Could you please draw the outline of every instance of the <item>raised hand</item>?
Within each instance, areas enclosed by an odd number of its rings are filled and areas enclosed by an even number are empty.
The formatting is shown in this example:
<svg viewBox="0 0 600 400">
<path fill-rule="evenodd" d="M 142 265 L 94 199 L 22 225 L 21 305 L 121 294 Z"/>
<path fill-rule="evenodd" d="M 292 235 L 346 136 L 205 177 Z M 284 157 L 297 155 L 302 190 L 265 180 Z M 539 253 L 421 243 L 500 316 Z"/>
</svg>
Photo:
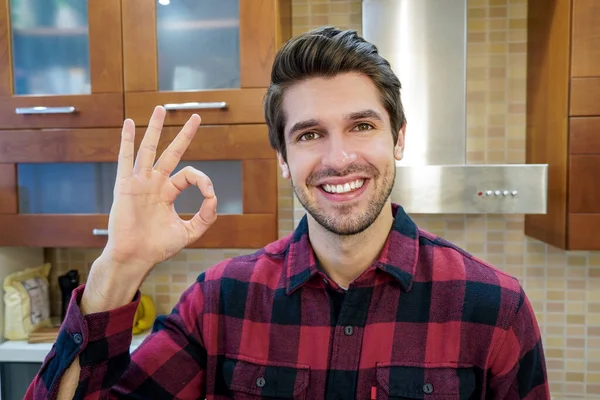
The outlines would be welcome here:
<svg viewBox="0 0 600 400">
<path fill-rule="evenodd" d="M 156 152 L 166 112 L 164 108 L 159 106 L 154 110 L 134 163 L 134 146 L 135 126 L 132 120 L 126 120 L 123 126 L 113 204 L 110 211 L 108 227 L 108 242 L 100 257 L 92 266 L 82 304 L 95 311 L 124 304 L 129 301 L 143 280 L 155 265 L 175 255 L 183 248 L 198 239 L 216 220 L 217 201 L 211 181 L 205 174 L 188 166 L 172 176 L 171 175 L 198 129 L 201 117 L 194 114 L 156 162 Z M 178 195 L 191 185 L 197 186 L 205 198 L 196 214 L 189 220 L 181 219 L 173 206 Z"/>
</svg>

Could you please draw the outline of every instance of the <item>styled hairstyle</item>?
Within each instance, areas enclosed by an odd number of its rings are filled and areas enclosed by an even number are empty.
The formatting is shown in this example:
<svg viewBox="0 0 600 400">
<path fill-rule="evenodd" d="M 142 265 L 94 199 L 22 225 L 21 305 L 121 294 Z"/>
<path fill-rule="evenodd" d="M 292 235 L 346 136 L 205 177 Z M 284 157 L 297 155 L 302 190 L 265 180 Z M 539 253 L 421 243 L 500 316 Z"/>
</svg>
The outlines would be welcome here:
<svg viewBox="0 0 600 400">
<path fill-rule="evenodd" d="M 406 121 L 400 95 L 401 84 L 387 60 L 380 55 L 376 46 L 360 37 L 355 31 L 339 29 L 327 26 L 312 30 L 293 38 L 283 45 L 275 57 L 272 69 L 270 85 L 265 96 L 264 110 L 271 146 L 282 155 L 283 159 L 287 162 L 287 158 L 284 133 L 286 118 L 283 108 L 283 99 L 286 89 L 295 84 L 309 78 L 320 77 L 334 78 L 337 74 L 352 72 L 361 73 L 369 77 L 379 90 L 381 102 L 389 114 L 393 140 L 397 142 L 399 132 Z"/>
</svg>

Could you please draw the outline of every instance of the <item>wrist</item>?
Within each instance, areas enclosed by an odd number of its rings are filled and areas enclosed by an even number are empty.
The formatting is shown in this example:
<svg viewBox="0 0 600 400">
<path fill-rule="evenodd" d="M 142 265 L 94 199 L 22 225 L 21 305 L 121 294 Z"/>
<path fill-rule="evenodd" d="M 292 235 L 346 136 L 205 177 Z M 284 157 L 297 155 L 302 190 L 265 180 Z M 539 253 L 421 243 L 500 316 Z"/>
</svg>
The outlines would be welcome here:
<svg viewBox="0 0 600 400">
<path fill-rule="evenodd" d="M 81 310 L 84 315 L 94 313 L 107 311 L 124 306 L 130 303 L 144 280 L 146 273 L 139 271 L 149 271 L 151 267 L 143 269 L 141 268 L 136 268 L 132 265 L 120 265 L 102 256 L 95 260 L 91 267 L 84 290 L 81 301 Z"/>
</svg>

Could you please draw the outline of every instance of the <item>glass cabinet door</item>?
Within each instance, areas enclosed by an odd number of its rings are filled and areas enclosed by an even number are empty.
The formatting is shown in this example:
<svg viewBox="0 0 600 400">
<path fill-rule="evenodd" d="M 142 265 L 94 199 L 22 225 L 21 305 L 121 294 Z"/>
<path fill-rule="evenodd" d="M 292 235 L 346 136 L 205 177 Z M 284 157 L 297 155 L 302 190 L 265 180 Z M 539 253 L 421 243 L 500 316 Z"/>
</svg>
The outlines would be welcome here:
<svg viewBox="0 0 600 400">
<path fill-rule="evenodd" d="M 117 167 L 117 163 L 107 162 L 84 162 L 82 163 L 27 163 L 17 164 L 18 192 L 18 213 L 23 214 L 109 214 L 112 203 Z M 242 214 L 242 177 L 241 160 L 230 161 L 189 161 L 180 163 L 174 173 L 187 166 L 191 166 L 207 174 L 213 182 L 218 200 L 218 214 Z M 198 188 L 190 187 L 180 194 L 175 203 L 175 210 L 181 214 L 194 214 L 199 210 L 203 197 Z"/>
<path fill-rule="evenodd" d="M 9 8 L 0 19 L 0 30 L 6 29 L 0 37 L 0 49 L 9 55 L 0 60 L 0 97 L 4 106 L 0 112 L 0 129 L 14 128 L 81 127 L 111 124 L 122 124 L 123 116 L 121 49 L 121 32 L 120 0 L 93 1 L 81 0 L 0 0 L 0 13 Z"/>
<path fill-rule="evenodd" d="M 86 0 L 76 0 L 61 2 L 45 0 L 10 0 L 11 42 L 14 95 L 67 95 L 91 93 L 89 52 L 88 8 Z"/>
<path fill-rule="evenodd" d="M 123 3 L 124 29 L 123 33 L 126 104 L 126 116 L 144 124 L 156 105 L 164 105 L 168 112 L 165 125 L 179 125 L 185 122 L 192 112 L 200 113 L 205 123 L 214 124 L 249 123 L 265 123 L 261 106 L 265 91 L 269 84 L 272 62 L 279 45 L 288 37 L 287 20 L 291 6 L 290 0 L 140 0 Z"/>
<path fill-rule="evenodd" d="M 179 91 L 240 88 L 240 52 L 239 27 L 240 17 L 239 0 L 161 0 L 156 7 L 156 23 L 158 82 L 158 91 Z"/>
</svg>

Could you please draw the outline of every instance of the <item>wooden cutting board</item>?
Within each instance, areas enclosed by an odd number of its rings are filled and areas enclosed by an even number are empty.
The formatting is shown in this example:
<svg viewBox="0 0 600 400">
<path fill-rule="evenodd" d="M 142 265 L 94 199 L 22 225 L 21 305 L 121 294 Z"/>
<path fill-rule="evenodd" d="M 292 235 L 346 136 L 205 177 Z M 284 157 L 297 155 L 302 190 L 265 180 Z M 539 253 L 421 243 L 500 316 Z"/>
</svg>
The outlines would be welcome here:
<svg viewBox="0 0 600 400">
<path fill-rule="evenodd" d="M 41 328 L 29 334 L 28 339 L 28 343 L 53 343 L 56 341 L 60 327 L 48 327 L 44 328 Z"/>
</svg>

